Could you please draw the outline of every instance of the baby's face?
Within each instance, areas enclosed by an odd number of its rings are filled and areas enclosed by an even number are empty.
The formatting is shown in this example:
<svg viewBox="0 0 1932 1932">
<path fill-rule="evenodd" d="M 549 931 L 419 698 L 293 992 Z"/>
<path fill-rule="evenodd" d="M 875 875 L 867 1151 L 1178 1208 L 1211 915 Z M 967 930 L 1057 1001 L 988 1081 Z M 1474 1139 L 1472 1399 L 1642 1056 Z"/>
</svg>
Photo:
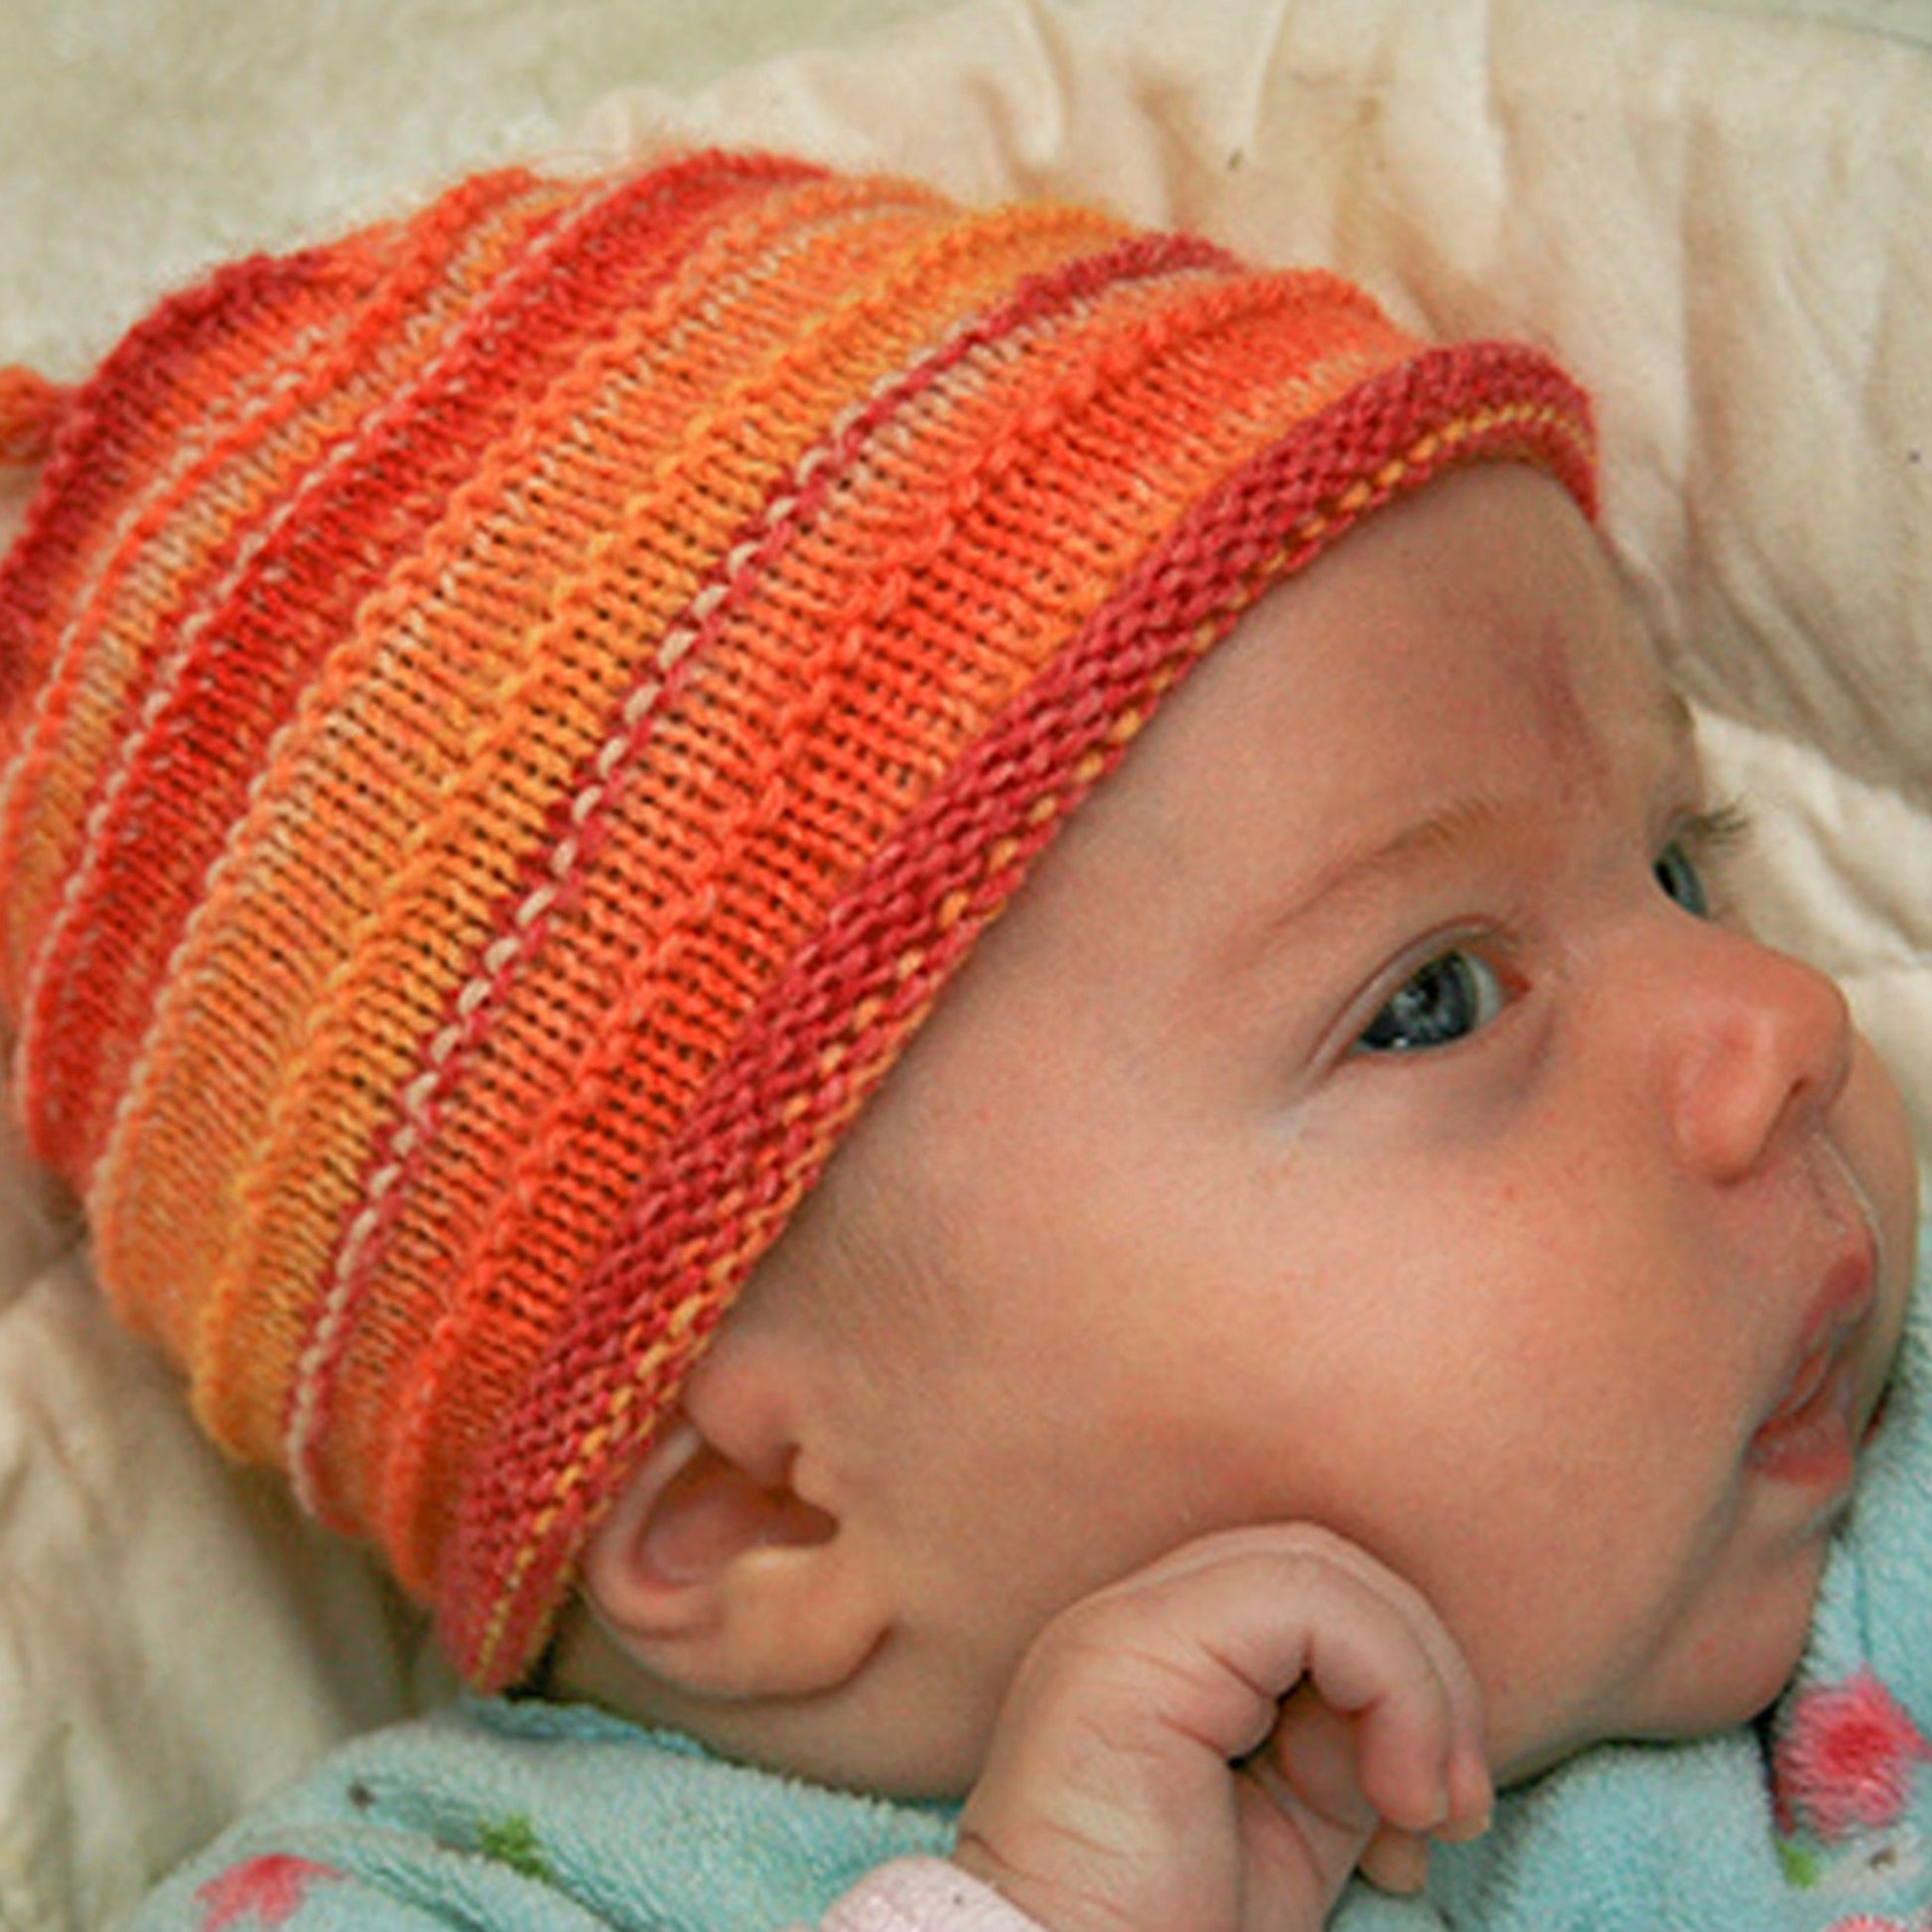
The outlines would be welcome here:
<svg viewBox="0 0 1932 1932">
<path fill-rule="evenodd" d="M 1169 1548 L 1221 1525 L 1309 1519 L 1350 1537 L 1419 1586 L 1461 1639 L 1486 1694 L 1498 1766 L 1518 1775 L 1601 1735 L 1692 1732 L 1752 1714 L 1787 1677 L 1897 1337 L 1914 1230 L 1913 1171 L 1902 1110 L 1830 981 L 1748 939 L 1727 912 L 1686 715 L 1663 687 L 1586 525 L 1552 483 L 1500 467 L 1448 480 L 1370 523 L 1254 611 L 1183 688 L 1071 826 L 949 995 L 836 1164 L 810 1221 L 846 1216 L 845 1264 L 912 1278 L 877 1297 L 897 1367 L 876 1396 L 892 1449 L 877 1477 L 897 1514 L 907 1656 L 932 1658 L 971 1727 L 1044 1615 Z"/>
</svg>

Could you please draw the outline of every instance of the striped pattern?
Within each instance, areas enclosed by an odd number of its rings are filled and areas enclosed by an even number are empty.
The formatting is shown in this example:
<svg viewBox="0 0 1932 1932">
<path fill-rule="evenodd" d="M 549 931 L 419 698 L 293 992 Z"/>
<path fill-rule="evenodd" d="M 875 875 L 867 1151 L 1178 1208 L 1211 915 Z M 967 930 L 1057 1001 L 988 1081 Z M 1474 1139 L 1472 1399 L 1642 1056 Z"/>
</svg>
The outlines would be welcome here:
<svg viewBox="0 0 1932 1932">
<path fill-rule="evenodd" d="M 987 921 L 1171 688 L 1258 595 L 1387 498 L 1458 461 L 1534 461 L 1589 503 L 1590 440 L 1583 398 L 1546 359 L 1506 345 L 1424 349 L 1331 276 L 1251 271 L 1198 240 L 1138 234 L 1056 206 L 968 213 L 906 183 L 842 179 L 778 158 L 705 153 L 587 183 L 509 172 L 465 182 L 419 214 L 301 255 L 239 263 L 158 309 L 72 396 L 0 376 L 0 454 L 49 457 L 27 525 L 0 572 L 0 981 L 34 1145 L 85 1196 L 107 1292 L 188 1368 L 205 1425 L 237 1453 L 283 1466 L 318 1515 L 377 1542 L 479 1686 L 513 1683 L 540 1648 L 578 1554 L 716 1322 Z"/>
</svg>

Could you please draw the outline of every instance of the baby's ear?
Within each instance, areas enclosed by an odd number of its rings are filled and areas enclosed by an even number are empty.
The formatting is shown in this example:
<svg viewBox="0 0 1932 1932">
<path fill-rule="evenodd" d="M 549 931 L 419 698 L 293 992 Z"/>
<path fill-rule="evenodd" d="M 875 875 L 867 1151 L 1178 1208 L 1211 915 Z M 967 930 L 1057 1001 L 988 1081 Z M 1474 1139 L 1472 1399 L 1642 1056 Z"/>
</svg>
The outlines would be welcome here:
<svg viewBox="0 0 1932 1932">
<path fill-rule="evenodd" d="M 703 1408 L 685 1411 L 651 1449 L 591 1544 L 582 1571 L 582 1589 L 603 1628 L 642 1670 L 690 1698 L 734 1701 L 811 1696 L 835 1690 L 857 1676 L 891 1626 L 890 1604 L 839 1515 L 836 1497 L 801 1493 L 801 1452 L 759 1422 L 759 1404 L 723 1397 L 708 1428 Z"/>
</svg>

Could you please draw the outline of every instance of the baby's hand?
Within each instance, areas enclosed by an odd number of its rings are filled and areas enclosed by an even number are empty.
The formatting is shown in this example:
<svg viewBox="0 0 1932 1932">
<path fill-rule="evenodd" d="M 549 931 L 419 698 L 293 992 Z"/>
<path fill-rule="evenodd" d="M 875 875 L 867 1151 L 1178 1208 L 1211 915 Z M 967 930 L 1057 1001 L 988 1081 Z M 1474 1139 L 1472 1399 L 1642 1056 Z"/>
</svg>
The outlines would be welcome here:
<svg viewBox="0 0 1932 1932">
<path fill-rule="evenodd" d="M 1067 1609 L 1045 1628 L 1024 1661 L 1002 1711 L 983 1773 L 962 1815 L 955 1860 L 1052 1932 L 1313 1932 L 1356 1867 L 1388 1889 L 1417 1889 L 1427 1866 L 1425 1837 L 1470 1838 L 1486 1827 L 1491 1799 L 1476 1687 L 1457 1647 L 1422 1595 L 1350 1543 L 1305 1525 L 1233 1531 L 1204 1538 Z"/>
</svg>

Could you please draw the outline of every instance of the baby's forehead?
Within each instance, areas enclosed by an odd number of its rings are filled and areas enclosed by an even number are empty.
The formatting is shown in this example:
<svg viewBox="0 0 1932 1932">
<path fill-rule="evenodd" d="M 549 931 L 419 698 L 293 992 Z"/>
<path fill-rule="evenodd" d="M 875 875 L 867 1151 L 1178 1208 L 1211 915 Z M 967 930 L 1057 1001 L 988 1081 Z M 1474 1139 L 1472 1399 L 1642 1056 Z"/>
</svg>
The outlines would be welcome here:
<svg viewBox="0 0 1932 1932">
<path fill-rule="evenodd" d="M 1566 785 L 1600 786 L 1615 746 L 1631 733 L 1678 748 L 1690 735 L 1689 711 L 1664 679 L 1638 615 L 1595 532 L 1557 483 L 1525 464 L 1492 464 L 1453 474 L 1372 516 L 1302 573 L 1275 584 L 1249 606 L 1125 761 L 1121 789 L 1188 796 L 1207 788 L 1231 797 L 1240 784 L 1286 763 L 1332 808 L 1377 775 L 1399 792 L 1435 773 L 1460 777 L 1472 743 L 1496 755 L 1533 746 Z M 1528 775 L 1513 759 L 1496 777 Z"/>
</svg>

